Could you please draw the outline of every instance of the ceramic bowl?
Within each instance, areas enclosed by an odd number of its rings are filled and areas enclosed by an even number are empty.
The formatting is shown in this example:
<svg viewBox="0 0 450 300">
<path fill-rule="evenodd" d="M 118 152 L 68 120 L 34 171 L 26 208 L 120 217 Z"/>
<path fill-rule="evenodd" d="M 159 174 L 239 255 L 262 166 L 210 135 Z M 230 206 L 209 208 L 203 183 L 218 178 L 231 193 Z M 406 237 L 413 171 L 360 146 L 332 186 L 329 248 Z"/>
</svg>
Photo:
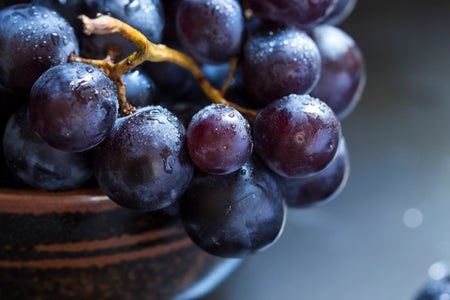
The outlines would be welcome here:
<svg viewBox="0 0 450 300">
<path fill-rule="evenodd" d="M 48 192 L 33 190 L 20 190 L 2 189 L 0 193 L 0 299 L 143 299 L 147 300 L 186 299 L 195 297 L 210 290 L 224 278 L 238 265 L 240 261 L 220 259 L 207 254 L 192 243 L 179 222 L 174 208 L 156 212 L 140 212 L 119 207 L 96 189 L 79 190 L 70 192 Z"/>
</svg>

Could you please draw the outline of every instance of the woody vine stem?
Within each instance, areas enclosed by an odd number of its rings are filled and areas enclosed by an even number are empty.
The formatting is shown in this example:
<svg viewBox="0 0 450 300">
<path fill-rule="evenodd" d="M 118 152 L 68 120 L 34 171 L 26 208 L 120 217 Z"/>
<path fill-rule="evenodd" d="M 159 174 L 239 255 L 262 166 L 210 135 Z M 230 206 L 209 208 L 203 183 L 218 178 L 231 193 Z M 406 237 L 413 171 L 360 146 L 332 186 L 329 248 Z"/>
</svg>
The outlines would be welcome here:
<svg viewBox="0 0 450 300">
<path fill-rule="evenodd" d="M 69 61 L 75 62 L 85 62 L 91 64 L 105 72 L 110 79 L 116 84 L 120 103 L 121 115 L 128 115 L 137 109 L 129 104 L 126 99 L 125 92 L 125 86 L 122 81 L 122 75 L 143 63 L 144 61 L 157 62 L 170 62 L 175 64 L 188 70 L 192 75 L 204 92 L 213 103 L 232 106 L 245 116 L 249 121 L 253 121 L 256 117 L 257 111 L 240 106 L 224 98 L 224 94 L 231 80 L 232 75 L 237 62 L 237 58 L 231 59 L 231 72 L 226 84 L 220 91 L 212 86 L 194 60 L 189 56 L 179 51 L 173 49 L 163 44 L 156 44 L 148 40 L 141 32 L 127 24 L 115 18 L 105 15 L 100 15 L 93 19 L 81 14 L 79 17 L 83 24 L 84 33 L 87 35 L 97 34 L 98 35 L 117 34 L 123 37 L 132 43 L 137 47 L 137 51 L 133 53 L 126 58 L 116 63 L 109 57 L 101 60 L 84 58 L 73 55 L 70 56 Z"/>
</svg>

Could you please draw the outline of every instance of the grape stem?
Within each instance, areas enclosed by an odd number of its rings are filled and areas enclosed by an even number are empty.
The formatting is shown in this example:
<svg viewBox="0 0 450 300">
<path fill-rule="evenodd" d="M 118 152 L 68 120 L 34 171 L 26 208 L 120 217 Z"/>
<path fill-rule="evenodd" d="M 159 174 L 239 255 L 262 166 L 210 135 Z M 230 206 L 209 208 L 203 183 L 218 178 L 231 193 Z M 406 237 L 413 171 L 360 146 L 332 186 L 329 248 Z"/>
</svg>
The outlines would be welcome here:
<svg viewBox="0 0 450 300">
<path fill-rule="evenodd" d="M 173 49 L 163 44 L 156 44 L 148 40 L 141 32 L 129 25 L 115 18 L 105 15 L 100 15 L 93 19 L 81 14 L 79 17 L 83 24 L 84 34 L 89 35 L 96 34 L 100 35 L 117 34 L 131 42 L 137 47 L 137 51 L 133 53 L 126 58 L 116 63 L 114 63 L 110 57 L 102 60 L 88 59 L 72 55 L 68 60 L 89 63 L 99 68 L 106 73 L 117 86 L 119 99 L 121 107 L 121 113 L 126 116 L 137 109 L 127 102 L 125 94 L 125 86 L 122 80 L 122 75 L 143 63 L 144 61 L 157 62 L 168 62 L 173 63 L 188 70 L 192 75 L 204 92 L 213 103 L 229 105 L 241 112 L 251 122 L 256 118 L 257 110 L 245 108 L 225 99 L 223 95 L 229 86 L 231 79 L 231 75 L 229 76 L 225 85 L 219 90 L 212 86 L 195 61 L 189 56 L 179 51 Z M 236 67 L 237 59 L 232 58 L 230 75 Z"/>
</svg>

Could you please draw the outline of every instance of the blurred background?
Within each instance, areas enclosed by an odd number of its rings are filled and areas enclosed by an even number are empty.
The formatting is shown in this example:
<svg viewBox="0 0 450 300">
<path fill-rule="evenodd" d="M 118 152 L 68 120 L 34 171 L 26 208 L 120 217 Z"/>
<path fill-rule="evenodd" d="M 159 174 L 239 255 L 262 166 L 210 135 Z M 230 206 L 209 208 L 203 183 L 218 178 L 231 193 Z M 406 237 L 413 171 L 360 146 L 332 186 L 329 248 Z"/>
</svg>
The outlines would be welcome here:
<svg viewBox="0 0 450 300">
<path fill-rule="evenodd" d="M 339 197 L 325 206 L 306 210 L 290 210 L 284 233 L 279 241 L 270 249 L 246 260 L 234 273 L 203 300 L 255 299 L 262 300 L 284 299 L 328 300 L 332 299 L 355 300 L 411 300 L 429 279 L 440 277 L 450 259 L 450 116 L 450 1 L 434 0 L 422 1 L 416 0 L 376 1 L 360 0 L 354 11 L 340 26 L 356 40 L 365 55 L 368 73 L 367 85 L 359 106 L 343 123 L 343 130 L 350 153 L 351 171 L 347 186 Z"/>
</svg>

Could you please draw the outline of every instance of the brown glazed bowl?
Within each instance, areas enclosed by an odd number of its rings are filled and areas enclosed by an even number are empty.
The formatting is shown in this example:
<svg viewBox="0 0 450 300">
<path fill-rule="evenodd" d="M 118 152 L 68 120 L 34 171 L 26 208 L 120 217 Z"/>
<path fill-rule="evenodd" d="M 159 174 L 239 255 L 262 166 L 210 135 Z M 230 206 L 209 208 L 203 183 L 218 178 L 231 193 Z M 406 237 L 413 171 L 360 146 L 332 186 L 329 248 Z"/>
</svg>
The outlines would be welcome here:
<svg viewBox="0 0 450 300">
<path fill-rule="evenodd" d="M 96 189 L 79 190 L 71 192 L 48 192 L 32 190 L 0 190 L 0 299 L 128 299 L 139 300 L 190 299 L 208 291 L 223 279 L 238 265 L 240 261 L 220 259 L 207 254 L 192 243 L 179 222 L 174 208 L 152 213 L 135 211 L 119 207 Z"/>
</svg>

